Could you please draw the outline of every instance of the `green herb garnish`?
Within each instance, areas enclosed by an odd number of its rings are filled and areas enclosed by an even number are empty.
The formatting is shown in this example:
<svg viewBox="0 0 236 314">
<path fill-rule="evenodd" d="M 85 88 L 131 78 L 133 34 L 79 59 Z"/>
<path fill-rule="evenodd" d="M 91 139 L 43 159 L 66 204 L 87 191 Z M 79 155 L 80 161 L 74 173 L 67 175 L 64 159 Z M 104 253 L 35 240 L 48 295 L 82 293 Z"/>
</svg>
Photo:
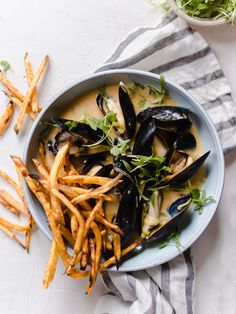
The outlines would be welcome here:
<svg viewBox="0 0 236 314">
<path fill-rule="evenodd" d="M 141 99 L 139 102 L 139 105 L 141 109 L 144 109 L 146 104 L 146 100 L 145 99 Z"/>
<path fill-rule="evenodd" d="M 234 13 L 236 9 L 236 1 L 234 0 L 176 0 L 176 2 L 180 9 L 181 9 L 188 15 L 193 17 L 211 19 L 219 19 L 224 18 L 229 20 L 233 19 Z"/>
<path fill-rule="evenodd" d="M 70 121 L 66 121 L 65 124 L 69 129 L 70 131 L 75 128 L 76 128 L 79 122 L 79 121 L 72 120 Z"/>
<path fill-rule="evenodd" d="M 9 62 L 5 60 L 1 60 L 0 63 L 0 67 L 3 72 L 6 72 L 11 69 L 11 66 Z"/>
<path fill-rule="evenodd" d="M 110 152 L 113 156 L 124 155 L 129 148 L 129 147 L 128 143 L 129 145 L 130 140 L 124 140 L 120 138 L 118 139 L 118 144 L 113 144 L 113 145 L 110 150 Z"/>
<path fill-rule="evenodd" d="M 164 241 L 158 244 L 158 248 L 161 249 L 162 249 L 168 246 L 169 245 L 173 245 L 173 243 L 180 252 L 182 246 L 180 240 L 180 234 L 178 230 L 175 232 L 173 232 L 169 235 L 168 236 Z"/>
<path fill-rule="evenodd" d="M 196 189 L 196 188 L 191 191 L 192 195 L 192 203 L 195 205 L 194 210 L 198 212 L 200 214 L 202 214 L 204 207 L 205 206 L 208 204 L 214 202 L 212 203 L 216 202 L 213 196 L 207 196 L 206 191 L 204 190 Z"/>
<path fill-rule="evenodd" d="M 171 170 L 169 167 L 163 165 L 165 158 L 163 157 L 157 156 L 127 155 L 130 160 L 129 162 L 124 160 L 122 160 L 124 166 L 129 173 L 133 173 L 136 172 L 134 177 L 136 185 L 138 189 L 140 195 L 144 200 L 148 201 L 151 199 L 143 194 L 146 187 L 148 191 L 154 192 L 164 187 L 160 184 L 164 181 L 165 177 Z"/>
</svg>

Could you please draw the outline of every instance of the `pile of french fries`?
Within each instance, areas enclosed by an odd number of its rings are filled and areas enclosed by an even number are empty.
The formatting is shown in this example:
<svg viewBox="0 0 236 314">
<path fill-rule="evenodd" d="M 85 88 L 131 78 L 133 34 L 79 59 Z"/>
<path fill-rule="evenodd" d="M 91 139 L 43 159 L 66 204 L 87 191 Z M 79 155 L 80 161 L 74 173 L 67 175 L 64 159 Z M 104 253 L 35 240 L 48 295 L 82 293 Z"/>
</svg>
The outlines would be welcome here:
<svg viewBox="0 0 236 314">
<path fill-rule="evenodd" d="M 128 253 L 140 243 L 140 239 L 121 251 L 121 241 L 122 231 L 118 226 L 107 219 L 104 210 L 104 202 L 113 200 L 107 193 L 122 180 L 122 174 L 118 174 L 113 178 L 108 178 L 96 176 L 82 175 L 77 171 L 69 159 L 69 155 L 70 144 L 68 143 L 61 147 L 55 157 L 52 165 L 49 165 L 45 156 L 45 150 L 44 143 L 40 142 L 39 147 L 39 159 L 32 159 L 38 174 L 31 174 L 19 157 L 12 157 L 13 160 L 18 170 L 24 177 L 28 186 L 41 204 L 45 211 L 53 237 L 50 253 L 43 280 L 44 287 L 47 288 L 54 277 L 59 255 L 66 268 L 65 273 L 74 279 L 89 278 L 89 282 L 85 294 L 89 294 L 96 281 L 97 274 L 113 264 L 119 264 L 121 257 Z M 111 257 L 106 260 L 104 258 L 106 252 L 109 252 Z M 73 248 L 73 254 L 69 254 L 69 247 Z"/>
<path fill-rule="evenodd" d="M 25 115 L 28 115 L 33 121 L 41 110 L 41 108 L 38 102 L 37 93 L 37 85 L 48 63 L 48 56 L 45 57 L 34 75 L 32 67 L 29 57 L 28 53 L 26 53 L 24 59 L 25 71 L 27 79 L 28 84 L 28 88 L 26 94 L 24 95 L 10 82 L 3 71 L 0 71 L 0 81 L 6 89 L 4 92 L 7 97 L 9 101 L 3 113 L 0 117 L 0 136 L 4 134 L 8 127 L 13 116 L 16 106 L 20 109 L 18 117 L 16 123 L 14 127 L 16 134 L 18 134 L 22 126 L 24 119 Z"/>
<path fill-rule="evenodd" d="M 35 224 L 28 208 L 23 190 L 23 177 L 21 173 L 17 167 L 16 168 L 17 175 L 19 183 L 14 180 L 6 173 L 0 170 L 0 177 L 12 187 L 16 192 L 17 196 L 18 194 L 19 201 L 6 190 L 0 187 L 0 204 L 11 213 L 19 220 L 20 216 L 24 216 L 27 223 L 24 225 L 18 222 L 13 222 L 6 219 L 0 216 L 0 230 L 15 241 L 18 244 L 28 252 L 30 247 L 31 231 Z M 21 240 L 17 234 L 20 233 L 24 238 L 24 244 Z"/>
</svg>

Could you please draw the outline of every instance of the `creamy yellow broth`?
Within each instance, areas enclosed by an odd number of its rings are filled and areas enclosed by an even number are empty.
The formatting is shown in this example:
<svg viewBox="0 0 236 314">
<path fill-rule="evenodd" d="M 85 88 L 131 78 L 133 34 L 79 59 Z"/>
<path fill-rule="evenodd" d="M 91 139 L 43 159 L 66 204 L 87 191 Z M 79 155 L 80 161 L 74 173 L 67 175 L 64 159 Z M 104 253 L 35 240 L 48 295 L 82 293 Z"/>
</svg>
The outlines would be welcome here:
<svg viewBox="0 0 236 314">
<path fill-rule="evenodd" d="M 96 98 L 100 90 L 96 89 L 79 97 L 66 107 L 65 111 L 61 112 L 60 118 L 75 120 L 80 120 L 84 113 L 91 117 L 102 118 L 103 116 L 96 103 Z M 155 98 L 148 95 L 148 88 L 145 88 L 132 96 L 132 100 L 136 114 L 137 114 L 142 110 L 140 107 L 140 100 L 145 99 L 146 101 L 145 109 L 149 107 L 156 106 L 156 104 L 154 104 Z M 160 212 L 161 212 L 161 217 L 164 222 L 167 217 L 166 209 L 182 194 L 179 192 L 167 190 L 163 191 L 163 200 Z M 195 137 L 196 141 L 196 149 L 185 151 L 190 154 L 194 160 L 201 156 L 203 152 L 199 135 L 195 126 L 193 125 L 190 131 Z M 106 204 L 106 216 L 110 221 L 115 216 L 119 205 L 119 200 L 117 196 L 113 195 L 113 201 Z M 197 174 L 190 180 L 194 188 L 200 187 L 203 181 L 205 173 L 204 171 L 204 167 L 201 167 Z M 113 84 L 115 85 L 106 86 L 106 94 L 117 102 L 119 102 L 118 95 L 118 84 Z M 154 145 L 155 154 L 162 156 L 165 156 L 166 149 L 162 142 L 157 138 L 155 136 Z M 165 105 L 175 105 L 174 100 L 168 97 L 165 101 Z M 58 131 L 55 127 L 49 135 L 48 138 L 53 139 Z M 47 157 L 50 164 L 51 161 L 51 153 L 47 151 Z M 125 86 L 130 87 L 130 83 Z M 137 123 L 137 130 L 139 125 Z"/>
</svg>

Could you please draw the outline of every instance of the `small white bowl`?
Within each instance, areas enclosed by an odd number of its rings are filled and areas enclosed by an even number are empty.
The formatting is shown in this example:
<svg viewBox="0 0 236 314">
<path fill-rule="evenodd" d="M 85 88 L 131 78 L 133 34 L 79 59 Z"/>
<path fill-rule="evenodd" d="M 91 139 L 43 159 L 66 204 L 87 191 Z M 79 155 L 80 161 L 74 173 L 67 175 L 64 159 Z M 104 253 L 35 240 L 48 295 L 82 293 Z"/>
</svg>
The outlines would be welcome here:
<svg viewBox="0 0 236 314">
<path fill-rule="evenodd" d="M 177 4 L 175 0 L 166 0 L 170 7 L 174 12 L 185 20 L 190 24 L 198 26 L 214 26 L 223 25 L 229 23 L 230 21 L 223 18 L 214 20 L 215 19 L 198 18 L 187 15 Z"/>
</svg>

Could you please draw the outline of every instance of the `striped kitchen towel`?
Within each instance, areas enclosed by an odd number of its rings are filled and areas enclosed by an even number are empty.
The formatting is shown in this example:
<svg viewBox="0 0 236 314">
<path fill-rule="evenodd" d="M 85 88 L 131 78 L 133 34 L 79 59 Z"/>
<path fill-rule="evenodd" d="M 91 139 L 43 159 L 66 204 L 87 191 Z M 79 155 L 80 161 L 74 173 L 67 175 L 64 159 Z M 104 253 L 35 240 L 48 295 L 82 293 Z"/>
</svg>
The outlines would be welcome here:
<svg viewBox="0 0 236 314">
<path fill-rule="evenodd" d="M 217 60 L 207 43 L 200 34 L 194 31 L 181 19 L 172 12 L 160 23 L 154 27 L 143 27 L 136 30 L 120 43 L 111 56 L 96 72 L 106 70 L 124 68 L 133 68 L 150 71 L 158 74 L 163 73 L 167 79 L 174 81 L 190 92 L 209 114 L 218 132 L 224 151 L 228 151 L 236 147 L 236 114 L 229 85 Z M 189 314 L 194 313 L 194 269 L 189 249 L 184 254 L 161 266 L 132 273 L 126 273 L 104 272 L 103 281 L 108 290 L 107 294 L 101 297 L 96 306 L 95 314 L 119 314 L 123 313 L 148 314 Z"/>
</svg>

